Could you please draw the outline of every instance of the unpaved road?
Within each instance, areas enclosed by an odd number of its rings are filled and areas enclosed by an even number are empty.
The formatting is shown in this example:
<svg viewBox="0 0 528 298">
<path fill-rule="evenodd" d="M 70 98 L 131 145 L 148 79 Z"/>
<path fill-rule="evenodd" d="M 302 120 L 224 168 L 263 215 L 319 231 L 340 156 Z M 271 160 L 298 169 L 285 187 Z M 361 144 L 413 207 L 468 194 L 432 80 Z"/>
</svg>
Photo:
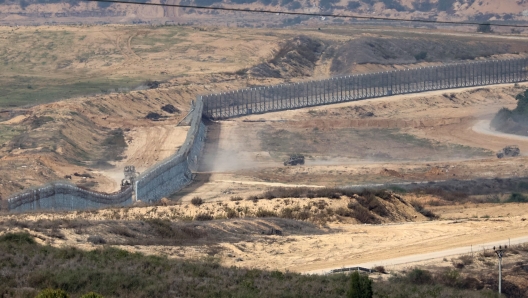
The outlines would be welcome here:
<svg viewBox="0 0 528 298">
<path fill-rule="evenodd" d="M 480 120 L 472 127 L 473 131 L 477 133 L 509 140 L 515 141 L 519 141 L 528 142 L 528 138 L 527 136 L 523 136 L 505 133 L 499 132 L 492 129 L 490 125 L 491 120 Z"/>
<path fill-rule="evenodd" d="M 453 256 L 478 252 L 488 249 L 492 249 L 493 247 L 515 245 L 526 243 L 528 242 L 528 236 L 520 237 L 511 239 L 507 239 L 479 244 L 461 247 L 439 251 L 428 253 L 413 255 L 390 259 L 374 261 L 365 263 L 348 265 L 341 267 L 305 272 L 308 274 L 326 274 L 331 273 L 331 269 L 335 269 L 351 267 L 357 267 L 372 268 L 378 266 L 385 266 L 383 267 L 398 265 L 407 264 Z"/>
</svg>

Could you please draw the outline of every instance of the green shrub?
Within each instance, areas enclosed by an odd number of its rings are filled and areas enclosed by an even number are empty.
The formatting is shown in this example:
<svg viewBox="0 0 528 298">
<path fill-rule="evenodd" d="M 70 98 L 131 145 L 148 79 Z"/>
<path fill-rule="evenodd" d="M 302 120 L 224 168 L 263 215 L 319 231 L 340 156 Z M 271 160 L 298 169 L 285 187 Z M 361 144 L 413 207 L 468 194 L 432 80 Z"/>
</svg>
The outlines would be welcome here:
<svg viewBox="0 0 528 298">
<path fill-rule="evenodd" d="M 51 289 L 44 289 L 35 297 L 38 298 L 69 298 L 68 294 L 64 291 L 60 289 L 55 289 L 57 290 Z"/>
<path fill-rule="evenodd" d="M 347 298 L 371 298 L 373 295 L 372 284 L 372 280 L 366 275 L 362 275 L 356 271 L 351 274 L 349 291 L 347 294 Z"/>
<path fill-rule="evenodd" d="M 26 233 L 8 233 L 0 237 L 0 242 L 11 242 L 21 244 L 35 244 L 35 240 L 34 239 L 30 234 Z"/>
<path fill-rule="evenodd" d="M 527 203 L 528 201 L 528 197 L 525 196 L 519 193 L 512 193 L 506 202 L 511 203 L 515 202 L 522 203 Z"/>
<path fill-rule="evenodd" d="M 406 278 L 410 283 L 415 284 L 429 284 L 432 282 L 433 278 L 432 274 L 429 271 L 416 268 L 407 273 Z"/>
</svg>

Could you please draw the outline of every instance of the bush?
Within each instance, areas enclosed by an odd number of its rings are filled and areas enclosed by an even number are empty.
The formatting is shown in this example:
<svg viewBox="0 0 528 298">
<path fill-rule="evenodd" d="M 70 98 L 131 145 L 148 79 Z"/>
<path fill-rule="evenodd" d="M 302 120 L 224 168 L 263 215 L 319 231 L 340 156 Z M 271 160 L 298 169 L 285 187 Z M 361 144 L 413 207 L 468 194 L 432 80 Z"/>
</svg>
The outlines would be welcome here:
<svg viewBox="0 0 528 298">
<path fill-rule="evenodd" d="M 256 213 L 256 216 L 259 217 L 277 217 L 277 214 L 275 212 L 268 210 L 264 210 L 266 209 L 259 208 Z"/>
<path fill-rule="evenodd" d="M 242 197 L 238 196 L 233 196 L 235 197 L 231 197 L 230 200 L 231 201 L 241 201 L 243 200 Z"/>
<path fill-rule="evenodd" d="M 151 219 L 146 221 L 155 231 L 157 234 L 163 238 L 171 238 L 176 236 L 176 234 L 173 228 L 172 227 L 171 222 L 167 220 L 157 219 Z"/>
<path fill-rule="evenodd" d="M 421 213 L 421 214 L 430 219 L 436 219 L 440 218 L 436 214 L 429 210 L 424 208 L 424 206 L 420 203 L 416 201 L 412 201 L 411 204 L 417 212 Z"/>
<path fill-rule="evenodd" d="M 88 237 L 87 241 L 92 243 L 95 244 L 106 244 L 106 240 L 103 237 L 95 235 L 93 235 Z"/>
<path fill-rule="evenodd" d="M 197 214 L 194 219 L 198 221 L 208 221 L 213 219 L 213 215 L 212 217 L 211 215 L 202 213 L 203 214 Z"/>
<path fill-rule="evenodd" d="M 377 266 L 372 269 L 376 271 L 377 271 L 377 272 L 385 274 L 387 273 L 385 268 L 383 267 L 385 266 Z"/>
<path fill-rule="evenodd" d="M 348 298 L 369 298 L 373 297 L 372 280 L 366 275 L 362 275 L 356 271 L 351 274 L 349 291 L 347 295 Z"/>
<path fill-rule="evenodd" d="M 237 218 L 238 216 L 238 215 L 237 211 L 231 208 L 226 208 L 226 216 L 228 219 Z"/>
<path fill-rule="evenodd" d="M 420 54 L 415 55 L 415 59 L 418 61 L 423 60 L 425 60 L 427 56 L 427 52 L 423 51 L 419 53 Z"/>
<path fill-rule="evenodd" d="M 349 1 L 347 5 L 347 9 L 350 10 L 354 10 L 360 7 L 361 5 L 362 4 L 358 1 Z"/>
<path fill-rule="evenodd" d="M 0 237 L 0 242 L 10 242 L 20 244 L 34 244 L 36 243 L 34 239 L 30 234 L 26 233 L 8 233 Z"/>
<path fill-rule="evenodd" d="M 359 204 L 355 204 L 353 208 L 354 212 L 353 217 L 357 219 L 359 222 L 367 224 L 377 224 L 381 222 L 367 209 Z"/>
<path fill-rule="evenodd" d="M 521 195 L 523 194 L 517 193 L 512 193 L 506 202 L 511 203 L 515 202 L 522 203 L 527 203 L 528 201 L 528 197 Z"/>
<path fill-rule="evenodd" d="M 191 204 L 196 205 L 194 206 L 199 206 L 203 204 L 204 202 L 202 198 L 198 197 L 195 197 L 191 200 Z"/>
<path fill-rule="evenodd" d="M 335 209 L 335 214 L 336 214 L 343 217 L 353 217 L 354 213 L 353 212 L 342 207 Z"/>
<path fill-rule="evenodd" d="M 40 291 L 36 298 L 69 298 L 68 294 L 64 291 L 60 289 L 52 290 L 54 289 L 47 289 Z"/>
<path fill-rule="evenodd" d="M 429 271 L 416 268 L 407 273 L 406 278 L 410 283 L 417 284 L 429 284 L 432 282 L 433 278 L 432 274 Z"/>
<path fill-rule="evenodd" d="M 249 196 L 246 200 L 250 200 L 256 203 L 257 201 L 258 203 L 259 198 L 258 196 L 252 195 L 253 196 Z"/>
</svg>

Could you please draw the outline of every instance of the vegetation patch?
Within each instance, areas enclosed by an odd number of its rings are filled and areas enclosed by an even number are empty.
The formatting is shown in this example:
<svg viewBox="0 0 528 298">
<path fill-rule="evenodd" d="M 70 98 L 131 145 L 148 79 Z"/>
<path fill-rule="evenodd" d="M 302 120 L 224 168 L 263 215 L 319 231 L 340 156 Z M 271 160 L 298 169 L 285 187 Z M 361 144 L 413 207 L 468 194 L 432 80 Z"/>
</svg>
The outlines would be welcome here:
<svg viewBox="0 0 528 298">
<path fill-rule="evenodd" d="M 209 257 L 203 260 L 185 261 L 159 256 L 148 256 L 111 247 L 103 247 L 89 251 L 68 247 L 58 248 L 36 244 L 32 236 L 26 233 L 8 233 L 0 237 L 0 267 L 9 269 L 3 273 L 0 285 L 0 295 L 10 297 L 92 297 L 164 297 L 169 294 L 179 297 L 342 297 L 432 297 L 431 292 L 437 297 L 494 297 L 488 287 L 497 281 L 495 277 L 490 279 L 485 276 L 474 278 L 456 269 L 446 269 L 435 272 L 417 268 L 401 274 L 396 274 L 387 281 L 374 281 L 364 274 L 356 272 L 349 276 L 343 274 L 321 275 L 307 275 L 289 272 L 271 271 L 221 266 L 218 259 Z M 503 281 L 503 291 L 513 298 L 521 289 L 508 281 Z"/>
</svg>

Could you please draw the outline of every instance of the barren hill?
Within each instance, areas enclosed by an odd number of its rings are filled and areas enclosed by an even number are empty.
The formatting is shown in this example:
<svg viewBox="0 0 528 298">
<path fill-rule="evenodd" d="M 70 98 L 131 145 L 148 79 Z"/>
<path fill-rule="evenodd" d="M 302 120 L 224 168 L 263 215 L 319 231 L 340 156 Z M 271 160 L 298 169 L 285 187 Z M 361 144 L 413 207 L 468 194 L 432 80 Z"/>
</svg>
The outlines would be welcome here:
<svg viewBox="0 0 528 298">
<path fill-rule="evenodd" d="M 173 24 L 178 23 L 217 23 L 234 22 L 238 26 L 275 26 L 291 25 L 308 20 L 308 18 L 281 16 L 238 14 L 234 21 L 232 13 L 171 7 L 146 6 L 75 1 L 63 2 L 55 0 L 0 0 L 1 11 L 0 16 L 0 22 L 6 24 L 81 23 L 165 23 Z M 528 2 L 513 0 L 491 1 L 459 0 L 320 0 L 314 1 L 298 0 L 175 0 L 164 3 L 175 4 L 206 6 L 217 6 L 250 9 L 282 10 L 315 13 L 319 12 L 391 17 L 416 18 L 435 20 L 472 20 L 481 22 L 490 21 L 528 21 L 528 16 L 524 16 L 528 10 Z M 326 22 L 340 22 L 344 20 L 319 20 Z"/>
</svg>

